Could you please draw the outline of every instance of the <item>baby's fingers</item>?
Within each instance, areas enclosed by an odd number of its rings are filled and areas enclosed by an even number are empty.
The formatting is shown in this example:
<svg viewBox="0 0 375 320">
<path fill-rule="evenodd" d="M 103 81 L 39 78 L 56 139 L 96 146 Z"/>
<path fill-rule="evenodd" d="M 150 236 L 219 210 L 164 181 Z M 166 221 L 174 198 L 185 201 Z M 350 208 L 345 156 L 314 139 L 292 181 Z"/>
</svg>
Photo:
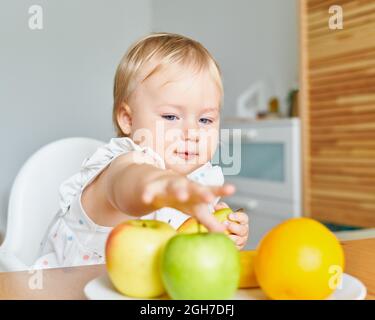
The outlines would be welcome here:
<svg viewBox="0 0 375 320">
<path fill-rule="evenodd" d="M 154 202 L 156 197 L 156 196 L 166 193 L 164 192 L 165 188 L 165 185 L 162 183 L 151 183 L 145 187 L 143 192 L 141 196 L 141 200 L 146 204 L 150 204 Z"/>
<path fill-rule="evenodd" d="M 234 243 L 238 249 L 242 249 L 246 243 L 246 238 L 240 237 L 236 235 L 228 235 L 228 236 Z"/>
<path fill-rule="evenodd" d="M 184 179 L 175 179 L 177 180 L 171 182 L 167 187 L 167 192 L 170 196 L 174 196 L 177 200 L 184 202 L 185 201 L 189 198 L 188 185 L 187 187 L 188 182 Z"/>
<path fill-rule="evenodd" d="M 235 186 L 231 184 L 225 184 L 222 186 L 216 186 L 210 187 L 212 193 L 216 196 L 222 197 L 231 195 L 232 194 L 235 192 Z"/>
<path fill-rule="evenodd" d="M 206 202 L 207 203 L 212 202 L 215 198 L 216 197 L 227 196 L 235 192 L 235 187 L 232 185 L 228 184 L 221 186 L 203 186 L 196 183 L 191 183 L 190 189 L 192 194 L 194 194 L 198 201 Z"/>
<path fill-rule="evenodd" d="M 214 210 L 219 210 L 225 208 L 229 208 L 229 207 L 226 203 L 222 202 L 220 202 L 214 206 Z"/>
<path fill-rule="evenodd" d="M 215 218 L 209 211 L 207 205 L 200 205 L 195 207 L 193 211 L 194 215 L 199 222 L 200 223 L 204 225 L 209 231 L 214 232 L 224 232 L 227 228 Z"/>
<path fill-rule="evenodd" d="M 215 196 L 211 190 L 210 187 L 203 186 L 197 183 L 191 182 L 189 186 L 189 192 L 192 199 L 196 202 L 203 202 L 208 203 L 213 201 Z"/>
<path fill-rule="evenodd" d="M 241 237 L 245 237 L 248 233 L 248 225 L 242 225 L 235 222 L 229 222 L 227 226 L 228 227 L 228 231 L 233 234 L 237 235 Z"/>
<path fill-rule="evenodd" d="M 232 221 L 238 222 L 239 223 L 243 225 L 244 225 L 248 224 L 249 220 L 248 216 L 245 212 L 241 211 L 236 211 L 238 212 L 234 212 L 229 215 L 229 219 Z"/>
</svg>

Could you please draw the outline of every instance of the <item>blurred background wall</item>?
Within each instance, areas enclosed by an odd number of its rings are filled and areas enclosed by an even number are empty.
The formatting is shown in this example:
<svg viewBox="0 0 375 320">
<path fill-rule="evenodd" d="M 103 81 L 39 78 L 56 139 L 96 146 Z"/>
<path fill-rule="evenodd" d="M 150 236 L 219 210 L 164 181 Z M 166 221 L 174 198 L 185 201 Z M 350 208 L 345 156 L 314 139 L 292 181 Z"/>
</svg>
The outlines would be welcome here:
<svg viewBox="0 0 375 320">
<path fill-rule="evenodd" d="M 221 0 L 188 1 L 154 0 L 152 4 L 152 27 L 154 31 L 164 30 L 184 34 L 199 40 L 212 52 L 222 68 L 225 93 L 223 115 L 233 115 L 236 99 L 249 85 L 258 80 L 264 81 L 267 86 L 266 91 L 266 96 L 276 95 L 280 98 L 281 110 L 286 112 L 286 100 L 287 93 L 298 81 L 298 6 L 296 0 L 237 0 L 233 1 Z"/>
<path fill-rule="evenodd" d="M 0 191 L 0 232 L 4 232 L 6 217 L 7 203 L 11 184 L 21 166 L 30 155 L 46 143 L 68 136 L 86 136 L 106 140 L 113 136 L 111 120 L 112 96 L 112 82 L 117 63 L 129 45 L 139 37 L 151 31 L 151 6 L 149 0 L 126 1 L 122 0 L 103 1 L 99 0 L 66 0 L 62 1 L 32 0 L 2 0 L 0 6 L 0 139 L 1 149 L 0 166 L 1 170 Z M 44 30 L 30 30 L 28 26 L 28 8 L 35 3 L 43 7 Z"/>
<path fill-rule="evenodd" d="M 8 197 L 12 182 L 21 166 L 30 155 L 46 143 L 68 136 L 88 136 L 106 141 L 114 135 L 111 120 L 113 75 L 118 62 L 130 44 L 138 38 L 152 31 L 164 31 L 181 33 L 201 41 L 216 57 L 222 68 L 225 88 L 224 115 L 233 113 L 237 96 L 256 80 L 264 80 L 269 86 L 268 95 L 278 95 L 284 112 L 287 92 L 298 82 L 297 18 L 297 0 L 238 0 L 234 1 L 220 0 L 188 0 L 112 0 L 108 1 L 92 0 L 66 0 L 62 1 L 32 0 L 2 0 L 0 6 L 0 140 L 1 147 L 0 168 L 0 235 L 5 230 Z M 36 4 L 43 8 L 44 30 L 30 30 L 28 26 L 29 7 Z"/>
</svg>

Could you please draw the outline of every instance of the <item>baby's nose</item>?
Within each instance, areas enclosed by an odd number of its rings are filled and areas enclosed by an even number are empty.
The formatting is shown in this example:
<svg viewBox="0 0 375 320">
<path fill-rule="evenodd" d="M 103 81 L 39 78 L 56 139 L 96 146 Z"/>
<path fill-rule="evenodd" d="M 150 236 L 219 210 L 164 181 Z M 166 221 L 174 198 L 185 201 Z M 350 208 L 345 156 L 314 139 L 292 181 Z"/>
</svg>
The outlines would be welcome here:
<svg viewBox="0 0 375 320">
<path fill-rule="evenodd" d="M 196 142 L 200 141 L 199 140 L 200 133 L 199 132 L 199 126 L 192 121 L 188 121 L 184 124 L 183 135 L 184 140 L 188 140 Z"/>
<path fill-rule="evenodd" d="M 197 134 L 192 134 L 194 135 L 189 135 L 187 140 L 189 140 L 195 142 L 199 142 L 199 135 Z"/>
<path fill-rule="evenodd" d="M 199 129 L 192 128 L 188 128 L 184 133 L 184 140 L 187 140 L 195 142 L 199 142 L 199 136 L 200 138 Z"/>
</svg>

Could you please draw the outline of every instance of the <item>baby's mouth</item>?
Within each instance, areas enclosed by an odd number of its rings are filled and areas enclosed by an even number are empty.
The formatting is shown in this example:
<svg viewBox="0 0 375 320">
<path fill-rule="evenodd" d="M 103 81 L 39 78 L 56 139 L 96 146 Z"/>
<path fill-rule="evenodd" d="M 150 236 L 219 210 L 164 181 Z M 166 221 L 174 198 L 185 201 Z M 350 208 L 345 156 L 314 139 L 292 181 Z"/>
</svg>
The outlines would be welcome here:
<svg viewBox="0 0 375 320">
<path fill-rule="evenodd" d="M 176 155 L 181 158 L 185 160 L 190 160 L 196 157 L 197 155 L 198 157 L 198 153 L 189 151 L 177 151 L 176 149 L 175 154 Z"/>
</svg>

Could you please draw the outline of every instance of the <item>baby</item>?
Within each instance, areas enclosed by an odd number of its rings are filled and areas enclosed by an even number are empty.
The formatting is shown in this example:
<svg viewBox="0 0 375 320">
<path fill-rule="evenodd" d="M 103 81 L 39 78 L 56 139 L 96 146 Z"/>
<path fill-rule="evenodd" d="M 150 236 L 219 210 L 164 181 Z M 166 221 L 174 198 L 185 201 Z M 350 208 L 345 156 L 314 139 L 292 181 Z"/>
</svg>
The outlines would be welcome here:
<svg viewBox="0 0 375 320">
<path fill-rule="evenodd" d="M 89 158 L 84 161 L 80 172 L 63 183 L 60 189 L 61 198 L 60 209 L 50 225 L 42 243 L 40 255 L 34 266 L 39 267 L 57 267 L 105 263 L 104 249 L 107 236 L 114 226 L 129 219 L 156 219 L 170 224 L 176 229 L 191 215 L 213 232 L 230 231 L 229 236 L 240 250 L 246 243 L 249 231 L 247 214 L 240 212 L 230 215 L 230 222 L 220 224 L 211 213 L 215 210 L 228 206 L 224 203 L 218 203 L 219 198 L 234 193 L 234 186 L 225 183 L 220 166 L 212 166 L 210 162 L 218 144 L 220 113 L 223 91 L 219 67 L 208 51 L 199 43 L 181 35 L 165 33 L 156 33 L 145 37 L 133 45 L 121 60 L 115 75 L 113 119 L 118 137 L 101 147 Z"/>
</svg>

